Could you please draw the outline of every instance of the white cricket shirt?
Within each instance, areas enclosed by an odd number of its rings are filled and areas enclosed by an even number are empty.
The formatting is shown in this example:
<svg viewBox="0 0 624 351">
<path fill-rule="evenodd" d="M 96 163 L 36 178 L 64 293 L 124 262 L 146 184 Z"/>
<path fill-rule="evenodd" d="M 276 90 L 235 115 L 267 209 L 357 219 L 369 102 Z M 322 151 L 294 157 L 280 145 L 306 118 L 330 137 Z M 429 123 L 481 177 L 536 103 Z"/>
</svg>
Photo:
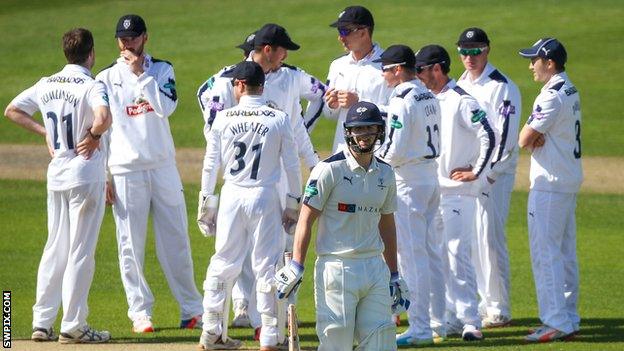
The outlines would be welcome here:
<svg viewBox="0 0 624 351">
<path fill-rule="evenodd" d="M 391 166 L 374 157 L 367 171 L 360 166 L 345 146 L 343 150 L 319 163 L 312 171 L 305 190 L 303 202 L 308 205 L 322 212 L 319 218 L 316 242 L 316 251 L 318 256 L 333 255 L 348 258 L 364 258 L 380 255 L 384 249 L 378 227 L 381 214 L 389 214 L 395 212 L 397 207 L 395 177 Z"/>
<path fill-rule="evenodd" d="M 422 183 L 438 183 L 435 175 L 437 167 L 435 161 L 440 152 L 440 128 L 441 112 L 439 102 L 435 97 L 419 80 L 415 79 L 408 82 L 401 83 L 394 88 L 388 107 L 388 114 L 386 120 L 386 141 L 378 153 L 386 162 L 393 166 L 397 179 L 412 180 L 417 180 Z M 433 177 L 425 176 L 430 173 L 419 171 L 424 168 L 431 168 Z"/>
<path fill-rule="evenodd" d="M 357 93 L 360 101 L 366 101 L 374 103 L 383 111 L 389 100 L 392 88 L 388 87 L 382 75 L 381 67 L 381 63 L 372 61 L 379 58 L 384 51 L 378 44 L 374 44 L 370 53 L 359 61 L 354 59 L 352 53 L 348 54 L 336 59 L 331 63 L 327 79 L 327 87 L 339 90 L 345 90 Z M 337 124 L 334 138 L 333 149 L 333 154 L 342 149 L 342 145 L 345 145 L 343 124 L 345 121 L 348 109 L 344 108 L 331 109 L 326 104 L 323 111 L 325 116 L 332 119 L 337 119 Z"/>
<path fill-rule="evenodd" d="M 76 153 L 75 149 L 77 145 L 87 134 L 87 130 L 92 127 L 94 119 L 93 111 L 95 107 L 110 105 L 105 86 L 92 78 L 91 73 L 87 68 L 73 64 L 68 64 L 59 72 L 47 77 L 43 77 L 33 86 L 25 90 L 9 103 L 32 116 L 37 111 L 41 112 L 47 134 L 51 136 L 50 141 L 54 150 L 54 156 L 48 165 L 47 178 L 47 186 L 50 191 L 61 191 L 85 184 L 105 181 L 105 167 L 106 153 L 105 148 L 95 151 L 88 160 Z"/>
<path fill-rule="evenodd" d="M 238 105 L 232 108 L 218 112 L 207 139 L 206 155 L 204 161 L 202 183 L 202 192 L 207 195 L 213 194 L 219 172 L 222 168 L 224 181 L 243 187 L 263 187 L 274 186 L 280 179 L 281 160 L 283 164 L 287 177 L 290 194 L 298 197 L 301 192 L 301 178 L 299 162 L 296 154 L 292 152 L 295 146 L 289 118 L 284 112 L 270 108 L 264 104 L 264 98 L 260 96 L 242 96 Z"/>
<path fill-rule="evenodd" d="M 564 71 L 551 77 L 541 90 L 533 105 L 533 111 L 527 122 L 533 129 L 545 135 L 545 145 L 532 151 L 530 173 L 531 189 L 546 191 L 568 193 L 576 193 L 580 188 L 583 178 L 581 158 L 581 114 L 579 93 Z"/>
<path fill-rule="evenodd" d="M 476 180 L 471 182 L 462 182 L 453 180 L 449 177 L 453 170 L 460 167 L 472 167 L 472 171 L 478 176 L 487 175 L 486 170 L 495 150 L 495 133 L 490 125 L 486 114 L 475 99 L 461 88 L 460 88 L 452 78 L 437 96 L 440 103 L 441 113 L 441 125 L 440 129 L 441 143 L 441 153 L 438 159 L 439 166 L 438 172 L 441 194 L 479 195 L 481 188 L 480 182 Z"/>
<path fill-rule="evenodd" d="M 476 80 L 472 80 L 468 71 L 465 71 L 456 83 L 476 99 L 486 112 L 489 120 L 496 133 L 497 141 L 496 152 L 490 165 L 497 165 L 491 169 L 490 177 L 496 178 L 498 174 L 514 174 L 517 164 L 519 148 L 517 144 L 518 140 L 521 111 L 521 97 L 518 87 L 510 78 L 503 74 L 488 62 L 482 73 Z"/>
</svg>

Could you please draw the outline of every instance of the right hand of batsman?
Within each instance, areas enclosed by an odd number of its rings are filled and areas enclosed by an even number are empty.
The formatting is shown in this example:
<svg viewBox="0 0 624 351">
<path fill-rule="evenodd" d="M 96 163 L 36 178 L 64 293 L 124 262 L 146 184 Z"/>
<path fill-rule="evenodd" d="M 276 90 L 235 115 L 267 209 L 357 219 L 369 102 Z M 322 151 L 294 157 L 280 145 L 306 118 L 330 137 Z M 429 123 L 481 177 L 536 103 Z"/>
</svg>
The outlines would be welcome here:
<svg viewBox="0 0 624 351">
<path fill-rule="evenodd" d="M 216 235 L 216 223 L 218 211 L 218 195 L 208 195 L 204 196 L 200 191 L 199 195 L 199 199 L 197 221 L 200 232 L 206 237 L 212 236 Z"/>
<path fill-rule="evenodd" d="M 283 299 L 288 298 L 291 294 L 295 293 L 299 286 L 302 280 L 304 269 L 302 265 L 292 259 L 289 264 L 277 271 L 275 277 L 277 289 L 277 294 L 279 299 Z"/>
</svg>

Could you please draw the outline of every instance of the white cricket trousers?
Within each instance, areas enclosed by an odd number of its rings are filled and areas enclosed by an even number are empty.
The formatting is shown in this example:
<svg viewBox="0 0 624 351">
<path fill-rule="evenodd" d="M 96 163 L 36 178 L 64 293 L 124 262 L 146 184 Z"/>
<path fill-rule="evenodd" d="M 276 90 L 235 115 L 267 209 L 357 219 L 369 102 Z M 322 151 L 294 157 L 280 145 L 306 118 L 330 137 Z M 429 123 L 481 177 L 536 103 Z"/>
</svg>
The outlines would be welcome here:
<svg viewBox="0 0 624 351">
<path fill-rule="evenodd" d="M 540 318 L 543 324 L 567 333 L 571 333 L 578 328 L 580 321 L 578 310 L 578 296 L 579 278 L 576 251 L 576 224 L 575 219 L 576 193 L 561 193 L 532 190 L 529 193 L 527 214 L 532 266 L 537 295 Z"/>
<path fill-rule="evenodd" d="M 63 307 L 63 315 L 60 332 L 69 333 L 87 324 L 86 320 L 88 313 L 87 300 L 95 268 L 94 256 L 105 207 L 105 182 L 97 182 L 79 186 L 65 191 L 48 191 L 47 201 L 48 215 L 48 237 L 38 269 L 37 282 L 36 302 L 33 308 L 33 327 L 48 329 L 54 325 L 61 302 Z"/>
<path fill-rule="evenodd" d="M 391 307 L 392 303 L 389 290 L 390 272 L 381 255 L 367 258 L 346 258 L 328 255 L 317 258 L 315 265 L 315 274 L 316 331 L 319 339 L 318 351 L 340 351 L 353 350 L 354 341 L 361 342 L 369 335 L 385 325 L 393 325 Z M 382 346 L 379 351 L 396 350 L 396 343 L 393 336 L 391 344 Z"/>
<path fill-rule="evenodd" d="M 428 230 L 438 209 L 439 203 L 439 184 L 418 184 L 418 182 L 401 180 L 397 179 L 397 196 L 398 204 L 395 219 L 397 234 L 398 262 L 399 270 L 409 289 L 411 303 L 407 312 L 409 324 L 409 333 L 414 337 L 421 339 L 431 338 L 431 333 L 429 312 L 430 300 L 430 283 L 429 252 L 435 241 L 432 237 L 434 233 Z M 435 177 L 435 168 L 432 176 Z"/>
<path fill-rule="evenodd" d="M 478 313 L 477 288 L 475 270 L 472 261 L 472 248 L 476 235 L 475 231 L 476 201 L 474 196 L 464 195 L 441 195 L 440 205 L 448 256 L 447 294 L 455 313 L 456 318 L 461 321 L 463 325 L 470 325 L 481 328 L 481 320 Z"/>
<path fill-rule="evenodd" d="M 283 237 L 281 229 L 281 208 L 276 187 L 240 187 L 226 182 L 221 190 L 215 246 L 215 253 L 210 260 L 204 284 L 204 322 L 203 329 L 215 334 L 222 334 L 223 316 L 227 295 L 231 293 L 228 289 L 239 275 L 246 257 L 251 255 L 251 265 L 256 281 L 256 307 L 262 318 L 262 329 L 259 344 L 272 346 L 277 344 L 277 302 L 274 277 L 276 266 L 283 253 Z"/>
<path fill-rule="evenodd" d="M 446 314 L 447 310 L 446 297 L 446 283 L 448 275 L 449 267 L 446 241 L 444 233 L 444 225 L 441 211 L 439 205 L 433 222 L 428 229 L 431 240 L 428 244 L 427 249 L 429 259 L 430 279 L 430 326 L 439 334 L 446 335 Z"/>
<path fill-rule="evenodd" d="M 477 213 L 476 220 L 476 233 L 473 257 L 480 299 L 479 308 L 481 315 L 500 315 L 511 317 L 510 300 L 509 295 L 510 291 L 509 258 L 506 235 L 506 224 L 509 211 L 510 200 L 515 178 L 515 174 L 501 174 L 492 186 L 482 192 L 477 198 L 476 209 Z"/>
<path fill-rule="evenodd" d="M 189 319 L 202 313 L 201 297 L 195 284 L 188 231 L 188 221 L 182 185 L 177 168 L 173 165 L 161 168 L 113 175 L 113 179 L 116 199 L 113 205 L 113 213 L 115 221 L 121 277 L 129 306 L 128 317 L 133 320 L 141 316 L 152 316 L 154 297 L 144 276 L 144 263 L 148 218 L 151 212 L 157 256 L 171 291 L 180 306 L 181 319 Z"/>
</svg>

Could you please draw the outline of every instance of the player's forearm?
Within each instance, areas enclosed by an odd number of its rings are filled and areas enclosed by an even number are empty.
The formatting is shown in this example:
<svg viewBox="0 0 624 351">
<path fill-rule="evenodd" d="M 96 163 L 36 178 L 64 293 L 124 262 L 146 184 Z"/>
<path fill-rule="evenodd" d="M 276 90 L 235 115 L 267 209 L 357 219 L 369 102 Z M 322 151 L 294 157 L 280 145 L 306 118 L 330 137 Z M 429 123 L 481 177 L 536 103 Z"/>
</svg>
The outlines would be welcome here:
<svg viewBox="0 0 624 351">
<path fill-rule="evenodd" d="M 302 265 L 304 265 L 312 234 L 312 227 L 314 222 L 318 217 L 321 212 L 309 206 L 304 204 L 301 209 L 295 232 L 293 247 L 293 260 L 294 260 Z"/>
<path fill-rule="evenodd" d="M 382 214 L 379 223 L 379 229 L 381 238 L 384 245 L 384 253 L 383 251 L 384 258 L 388 267 L 391 272 L 398 272 L 397 263 L 397 253 L 396 230 L 395 225 L 394 216 L 391 212 L 391 214 Z"/>
<path fill-rule="evenodd" d="M 168 118 L 176 109 L 178 100 L 173 77 L 168 79 L 164 82 L 159 82 L 153 77 L 145 73 L 139 79 L 138 83 L 141 91 L 154 110 L 157 115 L 162 118 Z"/>
<path fill-rule="evenodd" d="M 109 129 L 112 123 L 112 116 L 110 110 L 107 106 L 99 106 L 94 109 L 95 115 L 94 122 L 91 128 L 90 127 L 90 132 L 95 135 L 101 135 Z"/>
<path fill-rule="evenodd" d="M 33 117 L 28 114 L 20 109 L 10 104 L 5 110 L 5 116 L 15 123 L 28 130 L 32 132 L 40 135 L 46 137 L 46 132 L 45 127 L 34 120 Z"/>
</svg>

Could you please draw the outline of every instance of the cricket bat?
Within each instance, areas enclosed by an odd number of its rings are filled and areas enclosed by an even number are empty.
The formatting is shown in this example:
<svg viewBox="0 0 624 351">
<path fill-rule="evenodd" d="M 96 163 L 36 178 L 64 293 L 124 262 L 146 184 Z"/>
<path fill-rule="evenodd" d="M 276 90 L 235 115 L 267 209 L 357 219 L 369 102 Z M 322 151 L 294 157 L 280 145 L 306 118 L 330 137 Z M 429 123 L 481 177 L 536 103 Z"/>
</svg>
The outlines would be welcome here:
<svg viewBox="0 0 624 351">
<path fill-rule="evenodd" d="M 296 312 L 296 306 L 293 304 L 288 304 L 288 339 L 289 351 L 300 351 L 298 329 L 298 320 Z"/>
</svg>

